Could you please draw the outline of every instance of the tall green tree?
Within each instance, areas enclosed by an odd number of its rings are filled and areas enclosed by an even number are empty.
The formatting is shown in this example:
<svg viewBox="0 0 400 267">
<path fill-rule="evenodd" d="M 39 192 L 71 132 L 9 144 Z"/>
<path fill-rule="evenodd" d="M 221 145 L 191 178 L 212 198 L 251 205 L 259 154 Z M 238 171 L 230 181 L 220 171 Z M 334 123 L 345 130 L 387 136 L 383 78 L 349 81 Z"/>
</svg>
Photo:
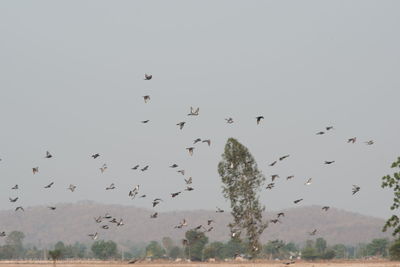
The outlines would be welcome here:
<svg viewBox="0 0 400 267">
<path fill-rule="evenodd" d="M 375 256 L 379 256 L 386 257 L 389 245 L 389 241 L 387 239 L 381 238 L 379 239 L 374 239 L 370 242 L 372 243 L 367 244 L 367 253 L 370 255 Z"/>
<path fill-rule="evenodd" d="M 7 258 L 14 259 L 20 258 L 22 257 L 24 253 L 23 240 L 25 237 L 24 233 L 19 231 L 13 231 L 6 237 L 5 244 L 5 249 L 7 256 Z"/>
<path fill-rule="evenodd" d="M 203 232 L 193 229 L 189 230 L 185 233 L 185 237 L 187 241 L 187 245 L 185 247 L 185 254 L 189 256 L 190 260 L 195 261 L 202 261 L 203 259 L 203 250 L 205 246 L 208 242 L 208 239 Z"/>
<path fill-rule="evenodd" d="M 396 170 L 395 171 L 393 175 L 394 176 L 388 175 L 387 175 L 382 178 L 382 182 L 381 187 L 384 188 L 392 188 L 394 194 L 393 203 L 390 208 L 392 210 L 397 210 L 400 206 L 400 157 L 398 157 L 396 161 L 392 163 L 391 168 Z M 392 235 L 396 237 L 400 237 L 400 220 L 398 216 L 394 214 L 386 221 L 386 222 L 383 228 L 383 232 L 388 230 L 388 228 L 392 228 L 394 229 Z"/>
<path fill-rule="evenodd" d="M 233 233 L 235 233 L 235 238 L 241 239 L 240 234 L 245 231 L 245 236 L 248 241 L 248 251 L 253 258 L 261 251 L 261 245 L 259 241 L 260 236 L 268 225 L 262 219 L 262 213 L 266 208 L 260 204 L 258 194 L 265 180 L 265 176 L 258 170 L 257 164 L 247 148 L 233 138 L 229 138 L 225 146 L 224 152 L 222 155 L 222 160 L 218 166 L 218 171 L 223 183 L 223 194 L 225 198 L 230 200 L 232 211 L 233 221 L 228 225 Z"/>
<path fill-rule="evenodd" d="M 146 256 L 148 257 L 157 258 L 155 259 L 160 258 L 165 255 L 166 252 L 165 251 L 163 247 L 156 241 L 151 241 L 149 245 L 146 248 Z"/>
</svg>

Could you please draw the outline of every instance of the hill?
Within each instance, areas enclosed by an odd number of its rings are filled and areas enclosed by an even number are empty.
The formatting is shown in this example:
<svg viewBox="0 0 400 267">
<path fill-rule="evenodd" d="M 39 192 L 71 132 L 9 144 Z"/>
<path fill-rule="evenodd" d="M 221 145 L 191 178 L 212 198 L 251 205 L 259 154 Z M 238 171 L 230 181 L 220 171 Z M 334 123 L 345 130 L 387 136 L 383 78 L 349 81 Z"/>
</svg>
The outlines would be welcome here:
<svg viewBox="0 0 400 267">
<path fill-rule="evenodd" d="M 202 210 L 186 211 L 178 211 L 159 213 L 158 218 L 154 219 L 149 218 L 153 211 L 132 206 L 112 205 L 101 204 L 93 202 L 84 201 L 73 204 L 57 204 L 57 209 L 53 211 L 44 206 L 37 206 L 28 208 L 23 212 L 16 212 L 12 210 L 0 211 L 1 221 L 0 230 L 8 232 L 14 230 L 18 230 L 24 232 L 26 236 L 25 242 L 41 246 L 52 244 L 60 240 L 66 243 L 73 243 L 77 241 L 86 243 L 91 241 L 87 234 L 98 232 L 101 239 L 110 239 L 122 244 L 128 241 L 136 243 L 158 240 L 165 236 L 169 236 L 176 240 L 183 238 L 185 231 L 201 224 L 207 227 L 207 219 L 214 219 L 213 230 L 207 234 L 211 241 L 226 241 L 229 237 L 229 230 L 226 226 L 231 218 L 229 213 L 217 213 L 213 211 Z M 270 223 L 262 237 L 262 241 L 277 239 L 299 243 L 314 237 L 323 237 L 331 244 L 339 243 L 348 244 L 354 244 L 368 242 L 375 238 L 390 237 L 389 234 L 380 232 L 385 220 L 333 208 L 326 212 L 322 211 L 320 206 L 308 206 L 283 210 L 285 217 L 280 217 L 281 223 L 274 224 Z M 122 218 L 125 225 L 118 227 L 114 224 L 105 222 L 97 224 L 93 218 L 108 213 L 117 219 Z M 188 226 L 181 229 L 174 228 L 184 217 L 188 222 Z M 277 212 L 272 213 L 266 213 L 265 218 L 270 219 L 274 218 Z M 317 228 L 317 234 L 313 237 L 307 233 Z M 110 227 L 107 231 L 100 228 L 107 223 Z"/>
</svg>

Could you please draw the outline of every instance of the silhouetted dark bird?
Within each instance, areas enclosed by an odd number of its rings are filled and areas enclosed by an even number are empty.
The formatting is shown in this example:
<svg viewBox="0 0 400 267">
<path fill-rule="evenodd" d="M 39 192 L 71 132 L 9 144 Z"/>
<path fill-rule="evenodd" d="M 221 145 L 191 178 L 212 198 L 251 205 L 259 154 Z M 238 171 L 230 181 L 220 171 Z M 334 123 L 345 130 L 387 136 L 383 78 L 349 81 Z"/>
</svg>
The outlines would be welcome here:
<svg viewBox="0 0 400 267">
<path fill-rule="evenodd" d="M 332 126 L 328 126 L 324 128 L 328 131 L 334 129 L 334 127 Z"/>
<path fill-rule="evenodd" d="M 182 192 L 180 190 L 179 192 L 171 193 L 171 197 L 173 198 L 177 196 Z"/>
<path fill-rule="evenodd" d="M 291 155 L 285 155 L 281 157 L 278 159 L 281 161 L 289 157 Z"/>
<path fill-rule="evenodd" d="M 207 221 L 207 225 L 209 225 L 215 221 L 211 219 L 210 219 L 208 220 Z"/>
<path fill-rule="evenodd" d="M 145 171 L 148 170 L 149 166 L 150 165 L 147 165 L 141 169 L 141 171 Z"/>
<path fill-rule="evenodd" d="M 203 143 L 207 143 L 209 147 L 211 144 L 211 140 L 210 139 L 207 139 L 202 141 Z"/>
<path fill-rule="evenodd" d="M 324 206 L 323 205 L 322 210 L 327 211 L 328 211 L 330 207 L 328 206 Z"/>
<path fill-rule="evenodd" d="M 186 122 L 180 122 L 175 125 L 179 126 L 180 130 L 182 130 Z"/>
<path fill-rule="evenodd" d="M 304 199 L 300 198 L 302 199 L 298 199 L 293 202 L 296 204 L 302 201 Z"/>
<path fill-rule="evenodd" d="M 17 184 L 10 189 L 15 190 L 19 189 L 18 184 Z"/>
<path fill-rule="evenodd" d="M 193 187 L 187 186 L 185 190 L 186 191 L 192 191 L 195 189 Z"/>
<path fill-rule="evenodd" d="M 107 229 L 105 230 L 109 229 L 109 226 L 108 225 L 104 225 L 100 227 L 103 229 Z"/>
<path fill-rule="evenodd" d="M 51 188 L 51 187 L 54 183 L 55 182 L 51 182 L 51 183 L 45 186 L 44 188 Z"/>
<path fill-rule="evenodd" d="M 273 174 L 275 175 L 271 175 L 272 181 L 272 182 L 277 178 L 279 178 L 279 175 L 277 174 Z"/>
<path fill-rule="evenodd" d="M 368 140 L 370 141 L 366 141 L 365 144 L 368 145 L 373 145 L 374 143 L 374 141 L 372 140 Z"/>
<path fill-rule="evenodd" d="M 279 222 L 279 223 L 281 222 L 277 219 L 274 219 L 270 220 L 270 222 L 275 224 Z"/>
<path fill-rule="evenodd" d="M 360 187 L 356 185 L 353 185 L 352 193 L 353 195 L 360 191 Z"/>
<path fill-rule="evenodd" d="M 312 230 L 314 231 L 309 232 L 309 235 L 314 236 L 316 234 L 317 230 L 317 229 Z"/>
<path fill-rule="evenodd" d="M 201 142 L 201 138 L 196 138 L 193 143 L 194 144 L 199 143 L 197 142 Z"/>
<path fill-rule="evenodd" d="M 94 154 L 91 156 L 94 160 L 95 159 L 101 155 L 98 153 Z"/>
<path fill-rule="evenodd" d="M 178 170 L 177 172 L 183 175 L 185 175 L 185 170 L 181 169 L 183 170 Z"/>
<path fill-rule="evenodd" d="M 294 175 L 291 175 L 286 178 L 288 180 L 294 178 Z"/>
<path fill-rule="evenodd" d="M 51 210 L 55 210 L 57 208 L 54 206 L 49 206 L 48 208 Z"/>
<path fill-rule="evenodd" d="M 284 217 L 285 215 L 285 213 L 283 212 L 281 212 L 277 214 L 277 218 L 280 218 L 281 216 Z"/>
<path fill-rule="evenodd" d="M 145 76 L 144 80 L 151 80 L 152 79 L 152 75 L 150 74 L 146 74 L 145 72 Z"/>
<path fill-rule="evenodd" d="M 274 183 L 269 183 L 266 188 L 267 189 L 272 189 L 274 187 Z"/>
<path fill-rule="evenodd" d="M 39 167 L 36 167 L 32 168 L 33 175 L 34 174 L 35 174 L 39 172 Z"/>
<path fill-rule="evenodd" d="M 173 165 L 169 166 L 171 168 L 175 168 L 179 166 L 176 164 L 171 164 Z"/>
<path fill-rule="evenodd" d="M 162 202 L 162 199 L 157 198 L 155 199 L 154 199 L 152 203 L 153 207 L 154 207 L 160 203 L 161 200 Z"/>
<path fill-rule="evenodd" d="M 49 151 L 46 151 L 46 155 L 45 158 L 52 158 L 53 157 Z"/>
<path fill-rule="evenodd" d="M 151 120 L 142 120 L 144 121 L 140 121 L 143 123 L 144 123 L 144 124 L 149 122 Z"/>
<path fill-rule="evenodd" d="M 24 208 L 21 206 L 19 206 L 15 208 L 15 211 L 22 210 L 20 211 L 24 211 Z"/>
<path fill-rule="evenodd" d="M 116 188 L 113 182 L 112 184 L 111 182 L 110 186 L 106 187 L 106 190 L 112 190 Z"/>
<path fill-rule="evenodd" d="M 157 218 L 158 214 L 158 212 L 156 212 L 152 214 L 151 213 L 150 218 Z"/>
<path fill-rule="evenodd" d="M 234 121 L 232 120 L 234 119 L 230 117 L 225 119 L 228 124 L 232 124 Z"/>
<path fill-rule="evenodd" d="M 224 211 L 224 210 L 217 207 L 217 208 L 216 212 L 219 213 L 223 213 Z"/>
<path fill-rule="evenodd" d="M 192 177 L 187 178 L 189 179 L 184 179 L 184 180 L 187 185 L 192 184 Z"/>
<path fill-rule="evenodd" d="M 328 165 L 334 163 L 336 161 L 325 161 L 324 164 Z"/>
<path fill-rule="evenodd" d="M 194 147 L 189 147 L 185 149 L 189 150 L 188 151 L 191 157 L 193 155 Z"/>
<path fill-rule="evenodd" d="M 347 143 L 353 143 L 353 145 L 356 141 L 356 137 L 352 137 L 354 138 L 349 138 L 347 141 Z"/>
<path fill-rule="evenodd" d="M 278 162 L 276 161 L 275 161 L 270 164 L 269 165 L 269 166 L 273 166 Z"/>
<path fill-rule="evenodd" d="M 322 135 L 326 133 L 322 131 L 321 131 L 319 132 L 317 132 L 316 135 Z"/>
<path fill-rule="evenodd" d="M 131 168 L 133 170 L 137 170 L 139 167 L 139 165 L 137 165 Z"/>
<path fill-rule="evenodd" d="M 16 198 L 9 198 L 9 201 L 14 203 L 15 202 L 20 198 L 18 197 L 14 197 Z"/>
<path fill-rule="evenodd" d="M 257 115 L 256 120 L 258 126 L 261 121 L 261 119 L 264 119 L 264 116 L 258 116 Z"/>
</svg>

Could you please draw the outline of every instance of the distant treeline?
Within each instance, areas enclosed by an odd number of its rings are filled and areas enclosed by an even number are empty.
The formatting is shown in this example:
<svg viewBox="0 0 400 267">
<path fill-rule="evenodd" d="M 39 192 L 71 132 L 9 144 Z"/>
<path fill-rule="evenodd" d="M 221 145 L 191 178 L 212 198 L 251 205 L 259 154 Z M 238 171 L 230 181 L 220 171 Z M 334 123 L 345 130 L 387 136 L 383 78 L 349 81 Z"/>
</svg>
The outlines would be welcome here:
<svg viewBox="0 0 400 267">
<path fill-rule="evenodd" d="M 211 259 L 219 260 L 232 259 L 239 257 L 248 258 L 246 241 L 232 239 L 227 242 L 208 242 L 208 238 L 203 231 L 189 230 L 185 235 L 183 242 L 177 242 L 168 236 L 159 241 L 153 241 L 147 244 L 122 244 L 118 245 L 113 241 L 97 240 L 87 244 L 80 243 L 64 244 L 61 240 L 49 248 L 40 248 L 30 245 L 25 245 L 23 241 L 25 236 L 23 232 L 13 231 L 5 237 L 5 244 L 0 247 L 0 260 L 21 259 L 50 259 L 55 251 L 59 259 L 123 259 L 127 260 L 135 258 L 140 259 L 190 259 L 194 261 L 205 261 Z M 378 257 L 385 258 L 390 256 L 396 259 L 396 253 L 400 253 L 400 241 L 391 242 L 387 239 L 374 239 L 370 243 L 351 246 L 341 244 L 329 245 L 323 237 L 308 240 L 305 244 L 286 243 L 281 240 L 273 240 L 263 245 L 259 257 L 271 260 L 280 259 L 280 260 L 301 258 L 306 260 L 327 259 L 358 259 L 370 257 Z"/>
</svg>

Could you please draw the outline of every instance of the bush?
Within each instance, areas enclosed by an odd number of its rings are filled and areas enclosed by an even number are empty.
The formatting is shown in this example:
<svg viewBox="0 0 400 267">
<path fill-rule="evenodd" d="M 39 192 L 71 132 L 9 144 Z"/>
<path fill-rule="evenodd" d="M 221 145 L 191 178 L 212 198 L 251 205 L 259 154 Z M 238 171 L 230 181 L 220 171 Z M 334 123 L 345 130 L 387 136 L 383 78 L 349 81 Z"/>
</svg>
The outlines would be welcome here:
<svg viewBox="0 0 400 267">
<path fill-rule="evenodd" d="M 390 246 L 389 251 L 390 259 L 392 260 L 396 260 L 396 261 L 400 260 L 400 239 L 398 239 Z"/>
</svg>

